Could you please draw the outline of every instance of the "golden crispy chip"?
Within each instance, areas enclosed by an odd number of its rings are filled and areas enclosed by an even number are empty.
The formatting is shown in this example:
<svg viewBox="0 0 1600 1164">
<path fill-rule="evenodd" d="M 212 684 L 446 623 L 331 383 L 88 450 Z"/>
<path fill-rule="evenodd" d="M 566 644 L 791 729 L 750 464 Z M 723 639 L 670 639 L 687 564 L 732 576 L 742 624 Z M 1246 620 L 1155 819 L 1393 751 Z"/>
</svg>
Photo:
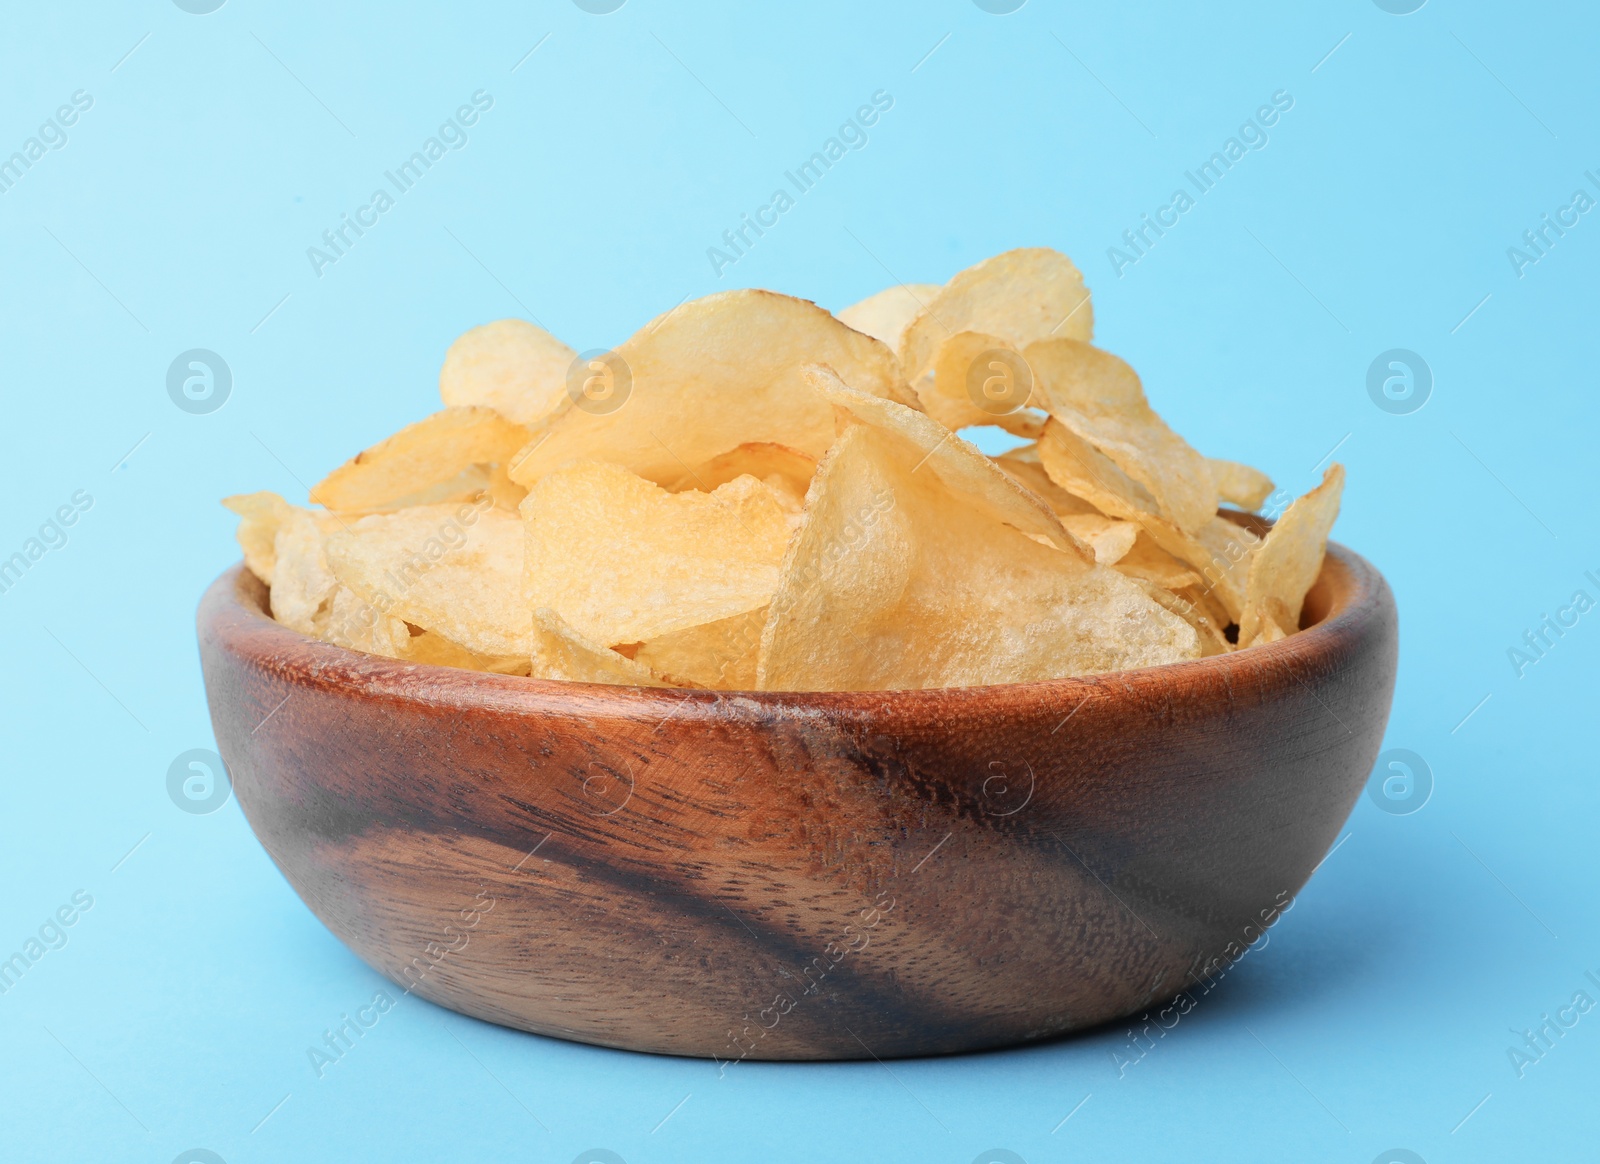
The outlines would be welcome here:
<svg viewBox="0 0 1600 1164">
<path fill-rule="evenodd" d="M 798 368 L 806 361 L 827 362 L 858 389 L 885 397 L 905 393 L 895 356 L 878 341 L 854 331 L 812 303 L 762 290 L 727 291 L 682 305 L 633 335 L 606 363 L 614 393 L 601 402 L 581 403 L 547 422 L 512 465 L 511 478 L 529 488 L 550 471 L 581 460 L 618 464 L 659 485 L 678 481 L 688 470 L 744 443 L 777 442 L 816 458 L 832 443 L 835 430 L 830 407 L 802 386 Z"/>
<path fill-rule="evenodd" d="M 433 631 L 424 631 L 412 635 L 404 650 L 404 659 L 413 662 L 509 675 L 529 675 L 531 662 L 527 658 L 490 656 L 471 651 Z"/>
<path fill-rule="evenodd" d="M 1232 621 L 1238 621 L 1242 614 L 1251 560 L 1263 541 L 1249 530 L 1218 516 L 1199 531 L 1192 539 L 1156 526 L 1150 533 L 1160 546 L 1179 557 L 1201 575 L 1203 584 L 1221 603 Z"/>
<path fill-rule="evenodd" d="M 1081 274 L 1067 257 L 1049 248 L 1025 248 L 1006 252 L 967 268 L 949 281 L 906 330 L 898 350 L 902 371 L 913 386 L 934 364 L 940 344 L 961 331 L 974 331 L 997 337 L 1019 352 L 1034 342 L 1058 335 L 1088 341 L 1093 331 L 1093 308 Z"/>
<path fill-rule="evenodd" d="M 1052 481 L 1040 461 L 1037 442 L 1010 450 L 995 458 L 996 465 L 1019 483 L 1042 499 L 1058 517 L 1077 515 L 1103 516 L 1090 502 L 1068 492 Z"/>
<path fill-rule="evenodd" d="M 532 629 L 521 590 L 523 535 L 521 520 L 481 499 L 477 502 L 423 507 L 359 518 L 327 538 L 327 560 L 338 580 L 379 611 L 441 635 L 478 654 L 501 657 L 526 657 L 532 648 Z"/>
<path fill-rule="evenodd" d="M 242 517 L 235 534 L 243 553 L 246 565 L 257 578 L 270 585 L 276 560 L 274 546 L 277 532 L 288 517 L 291 507 L 282 497 L 269 491 L 261 491 L 249 494 L 233 495 L 222 499 L 222 505 Z"/>
<path fill-rule="evenodd" d="M 553 610 L 539 607 L 532 614 L 533 636 L 530 671 L 534 678 L 631 686 L 661 687 L 670 685 L 651 672 L 649 668 L 580 635 Z"/>
<path fill-rule="evenodd" d="M 536 325 L 521 319 L 504 319 L 473 328 L 459 337 L 448 350 L 440 374 L 440 395 L 445 406 L 481 406 L 491 408 L 517 424 L 531 425 L 569 406 L 566 377 L 577 353 Z"/>
<path fill-rule="evenodd" d="M 1064 491 L 1085 501 L 1106 515 L 1139 522 L 1142 526 L 1161 519 L 1159 505 L 1149 490 L 1123 472 L 1121 468 L 1070 429 L 1052 417 L 1036 446 L 1039 463 L 1051 481 Z"/>
<path fill-rule="evenodd" d="M 1183 619 L 1196 633 L 1200 646 L 1201 658 L 1228 653 L 1234 648 L 1225 637 L 1225 623 L 1218 623 L 1213 605 L 1196 599 L 1194 592 L 1189 590 L 1171 591 L 1154 583 L 1140 582 L 1148 595 L 1165 609 Z"/>
<path fill-rule="evenodd" d="M 1145 488 L 1155 500 L 1159 513 L 1193 536 L 1217 514 L 1217 491 L 1207 459 L 1171 430 L 1149 406 L 1137 375 L 1126 362 L 1085 342 L 1071 339 L 1052 339 L 1029 346 L 1024 354 L 1038 381 L 1035 388 L 1053 418 L 1088 443 Z"/>
<path fill-rule="evenodd" d="M 671 493 L 691 489 L 709 492 L 741 475 L 749 475 L 765 482 L 798 502 L 803 500 L 816 468 L 816 458 L 784 445 L 771 442 L 750 442 L 717 456 L 691 470 L 667 486 Z"/>
<path fill-rule="evenodd" d="M 1252 533 L 1223 518 L 1215 517 L 1192 535 L 1164 516 L 1152 494 L 1103 454 L 1052 417 L 1038 446 L 1040 460 L 1051 480 L 1065 490 L 1087 500 L 1105 514 L 1137 522 L 1160 548 L 1194 569 L 1217 594 L 1231 617 L 1237 619 L 1242 611 L 1250 554 L 1260 541 Z"/>
<path fill-rule="evenodd" d="M 1093 549 L 1097 564 L 1110 566 L 1121 562 L 1134 547 L 1141 534 L 1141 529 L 1136 523 L 1094 515 L 1069 515 L 1061 517 L 1063 525 L 1078 538 Z"/>
<path fill-rule="evenodd" d="M 335 588 L 331 602 L 314 620 L 317 636 L 338 646 L 392 658 L 407 658 L 413 638 L 404 620 L 382 614 L 346 586 L 340 585 Z"/>
<path fill-rule="evenodd" d="M 311 499 L 333 511 L 349 513 L 373 512 L 467 499 L 489 486 L 488 476 L 474 472 L 474 465 L 504 465 L 529 440 L 529 431 L 487 407 L 453 407 L 437 412 L 366 450 L 330 474 L 312 490 Z M 437 486 L 445 486 L 450 496 L 438 497 Z"/>
<path fill-rule="evenodd" d="M 1343 465 L 1333 464 L 1326 471 L 1321 484 L 1292 503 L 1277 520 L 1256 551 L 1249 568 L 1246 603 L 1240 622 L 1240 643 L 1251 643 L 1265 630 L 1270 634 L 1269 622 L 1287 634 L 1298 630 L 1304 596 L 1321 572 L 1328 535 L 1338 514 L 1344 478 Z"/>
<path fill-rule="evenodd" d="M 1043 414 L 1028 408 L 1031 398 L 1037 407 L 1039 398 L 1033 390 L 1033 375 L 1023 356 L 1007 341 L 985 333 L 965 330 L 945 339 L 938 347 L 933 369 L 918 380 L 915 389 L 924 409 L 948 428 L 957 429 L 973 426 L 993 425 L 1029 439 L 1036 439 L 1043 425 Z"/>
<path fill-rule="evenodd" d="M 1280 640 L 1287 637 L 1290 631 L 1286 630 L 1272 616 L 1262 616 L 1257 623 L 1253 636 L 1247 640 L 1241 639 L 1242 646 L 1251 646 L 1262 645 Z"/>
<path fill-rule="evenodd" d="M 827 367 L 812 364 L 804 369 L 805 380 L 813 392 L 856 420 L 893 433 L 906 442 L 923 450 L 915 469 L 941 478 L 951 492 L 984 509 L 993 520 L 1009 524 L 1026 534 L 1037 535 L 1045 543 L 1076 555 L 1084 564 L 1094 564 L 1094 552 L 1071 534 L 1042 500 L 1015 481 L 976 448 L 922 412 L 882 398 L 860 393 Z"/>
<path fill-rule="evenodd" d="M 941 290 L 938 284 L 897 284 L 836 313 L 838 319 L 855 330 L 879 340 L 892 351 L 897 351 L 904 332 L 914 319 Z"/>
<path fill-rule="evenodd" d="M 751 690 L 755 688 L 760 641 L 768 610 L 764 606 L 739 615 L 683 629 L 641 644 L 633 658 L 671 683 L 724 690 Z"/>
<path fill-rule="evenodd" d="M 1179 559 L 1161 548 L 1147 532 L 1141 530 L 1127 553 L 1115 562 L 1116 568 L 1122 573 L 1145 580 L 1170 591 L 1180 590 L 1186 587 L 1204 585 L 1201 576 Z M 1137 528 L 1136 523 L 1127 523 Z"/>
<path fill-rule="evenodd" d="M 330 569 L 324 548 L 324 532 L 314 514 L 289 506 L 274 537 L 274 564 L 269 581 L 269 604 L 273 618 L 303 634 L 316 635 L 316 616 L 333 598 L 339 582 Z"/>
<path fill-rule="evenodd" d="M 728 618 L 766 605 L 778 581 L 778 568 L 792 529 L 788 510 L 776 489 L 744 475 L 708 493 L 692 490 L 673 494 L 617 465 L 589 462 L 571 465 L 547 475 L 534 485 L 522 507 L 527 533 L 526 605 L 554 609 L 583 637 L 605 645 L 644 642 L 689 627 Z"/>
<path fill-rule="evenodd" d="M 1027 681 L 1168 662 L 1199 655 L 1194 630 L 1151 600 L 1135 582 L 1086 560 L 1082 546 L 1060 529 L 1058 549 L 1035 540 L 1058 523 L 1032 495 L 1018 488 L 979 453 L 921 414 L 851 392 L 834 378 L 818 377 L 820 391 L 865 422 L 848 428 L 820 467 L 808 500 L 806 521 L 784 561 L 784 572 L 763 636 L 757 686 L 777 690 L 865 690 L 977 685 Z"/>
<path fill-rule="evenodd" d="M 1218 494 L 1221 500 L 1251 512 L 1256 511 L 1273 491 L 1274 483 L 1269 477 L 1250 466 L 1237 462 L 1215 458 L 1208 458 L 1208 462 Z"/>
<path fill-rule="evenodd" d="M 527 492 L 525 488 L 510 479 L 507 465 L 501 464 L 492 467 L 486 492 L 496 506 L 516 514 L 520 508 L 520 504 Z"/>
</svg>

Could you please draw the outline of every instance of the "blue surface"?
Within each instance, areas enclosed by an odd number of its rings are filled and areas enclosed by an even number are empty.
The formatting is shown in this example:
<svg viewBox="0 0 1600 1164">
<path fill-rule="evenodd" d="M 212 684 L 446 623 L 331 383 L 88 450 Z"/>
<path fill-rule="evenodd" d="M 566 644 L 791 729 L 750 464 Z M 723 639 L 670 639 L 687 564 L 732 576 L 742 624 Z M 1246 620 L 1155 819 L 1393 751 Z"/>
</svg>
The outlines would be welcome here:
<svg viewBox="0 0 1600 1164">
<path fill-rule="evenodd" d="M 1369 1161 L 1398 1146 L 1436 1162 L 1596 1158 L 1600 1012 L 1583 1016 L 1520 1072 L 1507 1051 L 1580 992 L 1600 1002 L 1595 685 L 1600 613 L 1587 612 L 1519 676 L 1507 652 L 1581 589 L 1600 600 L 1594 473 L 1598 214 L 1586 213 L 1522 269 L 1506 251 L 1600 180 L 1592 72 L 1600 15 L 1576 2 L 1519 9 L 1436 0 L 1405 16 L 1364 0 L 1315 5 L 1058 5 L 1035 0 L 1009 16 L 950 0 L 883 16 L 853 4 L 675 6 L 643 0 L 594 16 L 565 0 L 422 7 L 230 1 L 206 16 L 146 2 L 11 5 L 0 93 L 0 155 L 18 148 L 79 91 L 92 101 L 0 198 L 0 330 L 4 343 L 0 557 L 19 549 L 65 504 L 74 522 L 1 598 L 4 801 L 0 814 L 0 954 L 21 949 L 62 906 L 73 919 L 0 998 L 2 1155 L 9 1160 L 227 1160 L 570 1160 L 590 1148 L 648 1161 L 924 1161 L 1118 1159 Z M 270 487 L 291 496 L 350 453 L 436 407 L 436 368 L 454 335 L 489 318 L 530 313 L 578 349 L 611 345 L 684 297 L 736 285 L 774 286 L 837 308 L 897 280 L 938 280 L 1002 248 L 1040 243 L 1075 255 L 1095 291 L 1099 341 L 1139 367 L 1157 408 L 1204 452 L 1253 462 L 1299 493 L 1334 448 L 1350 475 L 1338 536 L 1385 570 L 1402 607 L 1402 668 L 1387 744 L 1424 758 L 1432 795 L 1405 816 L 1362 798 L 1336 850 L 1268 940 L 1132 1067 L 1121 1029 L 1007 1053 L 892 1065 L 738 1066 L 624 1054 L 516 1034 L 405 998 L 319 1079 L 306 1050 L 386 985 L 317 924 L 272 866 L 231 801 L 209 815 L 175 808 L 167 769 L 186 750 L 212 747 L 191 626 L 198 593 L 236 554 L 221 494 Z M 706 252 L 879 89 L 894 103 L 854 150 L 720 278 Z M 479 90 L 493 106 L 345 255 L 316 274 L 306 252 Z M 1134 264 L 1107 254 L 1279 90 L 1293 107 Z M 166 391 L 173 357 L 196 347 L 222 355 L 232 395 L 212 413 L 183 412 Z M 1368 365 L 1391 348 L 1421 354 L 1434 383 L 1420 411 L 1387 412 L 1368 393 Z"/>
</svg>

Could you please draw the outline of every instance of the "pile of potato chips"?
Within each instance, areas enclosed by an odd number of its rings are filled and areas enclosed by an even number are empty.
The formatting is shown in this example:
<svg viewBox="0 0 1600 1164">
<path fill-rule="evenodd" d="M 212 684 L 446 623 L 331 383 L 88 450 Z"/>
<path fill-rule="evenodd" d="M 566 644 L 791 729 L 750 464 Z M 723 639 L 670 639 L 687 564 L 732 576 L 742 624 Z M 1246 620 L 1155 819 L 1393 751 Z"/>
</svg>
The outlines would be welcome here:
<svg viewBox="0 0 1600 1164">
<path fill-rule="evenodd" d="M 1131 367 L 1090 343 L 1094 313 L 1080 271 L 1057 251 L 1022 248 L 974 265 L 943 285 L 897 285 L 833 316 L 809 302 L 759 290 L 729 291 L 684 304 L 651 322 L 616 350 L 577 354 L 532 323 L 507 319 L 468 331 L 448 351 L 439 381 L 444 408 L 359 454 L 313 488 L 309 510 L 267 492 L 229 497 L 248 568 L 269 585 L 272 616 L 293 629 L 348 648 L 409 661 L 558 680 L 739 690 L 876 690 L 1013 683 L 1163 664 L 1271 642 L 1295 631 L 1339 506 L 1341 467 L 1285 510 L 1263 539 L 1217 507 L 1259 508 L 1274 487 L 1258 470 L 1199 454 L 1154 414 Z M 1028 442 L 992 459 L 956 434 L 969 425 L 998 425 Z"/>
</svg>

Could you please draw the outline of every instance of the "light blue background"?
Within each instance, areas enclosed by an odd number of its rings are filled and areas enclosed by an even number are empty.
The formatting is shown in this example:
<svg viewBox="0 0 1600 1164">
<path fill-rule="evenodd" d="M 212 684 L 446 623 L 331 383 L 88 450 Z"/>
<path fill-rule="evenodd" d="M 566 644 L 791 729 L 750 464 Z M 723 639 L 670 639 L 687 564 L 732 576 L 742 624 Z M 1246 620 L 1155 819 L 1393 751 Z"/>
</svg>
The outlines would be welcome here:
<svg viewBox="0 0 1600 1164">
<path fill-rule="evenodd" d="M 230 1163 L 349 1159 L 559 1161 L 604 1146 L 630 1161 L 968 1161 L 996 1146 L 1027 1159 L 1368 1160 L 1401 1146 L 1430 1162 L 1595 1158 L 1600 1012 L 1589 1014 L 1520 1079 L 1505 1050 L 1600 974 L 1596 895 L 1596 612 L 1518 679 L 1506 650 L 1581 587 L 1598 598 L 1594 404 L 1600 215 L 1589 215 L 1519 279 L 1505 252 L 1600 169 L 1592 68 L 1600 17 L 1580 3 L 1509 7 L 1438 0 L 1402 17 L 1360 0 L 1300 5 L 1030 4 L 1002 17 L 960 0 L 924 4 L 678 5 L 642 0 L 597 17 L 564 0 L 448 6 L 229 2 L 209 16 L 147 1 L 10 5 L 0 86 L 0 157 L 80 88 L 95 105 L 0 201 L 0 556 L 10 555 L 77 489 L 95 500 L 59 547 L 1 597 L 0 954 L 20 946 L 78 888 L 95 904 L 0 1001 L 0 1154 L 9 1160 L 156 1161 L 204 1146 Z M 509 1032 L 407 998 L 319 1081 L 305 1049 L 383 984 L 322 928 L 269 863 L 233 802 L 210 816 L 179 812 L 164 786 L 174 756 L 212 743 L 194 643 L 192 613 L 204 585 L 237 556 L 219 495 L 268 487 L 293 497 L 343 457 L 436 407 L 436 370 L 450 339 L 476 322 L 529 312 L 578 349 L 612 345 L 681 298 L 735 285 L 773 286 L 838 308 L 899 279 L 938 281 L 999 249 L 1042 243 L 1075 255 L 1094 289 L 1100 343 L 1132 359 L 1170 423 L 1208 453 L 1251 461 L 1299 493 L 1334 446 L 1350 477 L 1337 536 L 1384 569 L 1402 608 L 1402 662 L 1387 744 L 1424 755 L 1436 784 L 1423 810 L 1395 817 L 1362 798 L 1337 849 L 1272 936 L 1123 1078 L 1112 1063 L 1121 1028 L 1002 1054 L 892 1064 L 738 1066 L 612 1052 Z M 495 97 L 464 149 L 447 156 L 337 264 L 314 276 L 305 251 L 477 89 Z M 704 252 L 879 88 L 895 98 L 873 133 L 719 280 Z M 1294 108 L 1149 254 L 1118 277 L 1105 252 L 1280 88 Z M 1420 352 L 1437 378 L 1431 400 L 1411 416 L 1380 412 L 1365 392 L 1368 363 L 1394 346 Z M 167 364 L 196 346 L 222 353 L 236 382 L 220 412 L 189 416 L 166 396 Z"/>
</svg>

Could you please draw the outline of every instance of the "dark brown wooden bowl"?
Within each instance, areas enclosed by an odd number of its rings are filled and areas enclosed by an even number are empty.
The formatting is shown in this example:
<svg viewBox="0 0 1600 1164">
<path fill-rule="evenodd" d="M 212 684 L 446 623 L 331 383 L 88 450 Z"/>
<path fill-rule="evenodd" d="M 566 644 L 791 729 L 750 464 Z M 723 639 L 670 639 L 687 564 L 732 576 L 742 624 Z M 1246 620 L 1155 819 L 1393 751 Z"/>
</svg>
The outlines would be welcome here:
<svg viewBox="0 0 1600 1164">
<path fill-rule="evenodd" d="M 1280 912 L 1322 859 L 1356 800 L 1380 747 L 1396 675 L 1397 617 L 1389 586 L 1365 559 L 1332 545 L 1299 634 L 1236 654 L 1131 672 L 1001 687 L 871 693 L 724 693 L 568 684 L 402 663 L 312 641 L 269 618 L 262 583 L 238 566 L 212 584 L 198 611 L 200 648 L 215 734 L 248 821 L 287 879 L 321 921 L 373 968 L 440 1005 L 511 1027 L 608 1046 L 733 1060 L 891 1057 L 966 1051 L 1038 1039 L 1134 1013 L 1216 974 Z"/>
</svg>

